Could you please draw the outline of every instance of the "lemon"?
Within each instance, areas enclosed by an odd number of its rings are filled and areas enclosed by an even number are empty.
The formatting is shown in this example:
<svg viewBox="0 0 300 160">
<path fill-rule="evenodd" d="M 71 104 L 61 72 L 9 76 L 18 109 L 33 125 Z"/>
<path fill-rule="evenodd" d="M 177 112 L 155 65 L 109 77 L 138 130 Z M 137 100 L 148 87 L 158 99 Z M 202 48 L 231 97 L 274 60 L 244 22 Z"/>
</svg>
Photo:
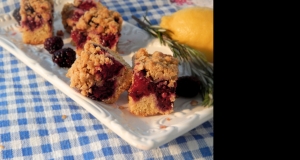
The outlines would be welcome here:
<svg viewBox="0 0 300 160">
<path fill-rule="evenodd" d="M 161 19 L 160 26 L 163 28 L 170 30 L 170 35 L 172 39 L 196 49 L 204 54 L 209 62 L 213 63 L 213 9 L 206 7 L 188 7 L 190 8 L 185 8 L 178 11 L 170 15 L 163 16 Z"/>
</svg>

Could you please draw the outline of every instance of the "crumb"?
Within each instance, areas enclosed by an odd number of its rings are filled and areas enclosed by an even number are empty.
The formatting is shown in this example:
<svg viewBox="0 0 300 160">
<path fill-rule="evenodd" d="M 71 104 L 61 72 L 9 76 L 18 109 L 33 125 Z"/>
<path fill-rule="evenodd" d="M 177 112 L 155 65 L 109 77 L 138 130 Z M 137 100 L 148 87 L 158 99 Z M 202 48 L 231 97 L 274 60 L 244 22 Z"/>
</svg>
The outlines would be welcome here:
<svg viewBox="0 0 300 160">
<path fill-rule="evenodd" d="M 118 105 L 116 104 L 112 104 L 113 109 L 114 108 L 118 108 Z"/>
<path fill-rule="evenodd" d="M 0 145 L 0 149 L 4 149 L 5 147 L 2 145 Z"/>
<path fill-rule="evenodd" d="M 165 119 L 168 121 L 170 121 L 172 119 L 168 117 L 168 118 Z"/>
<path fill-rule="evenodd" d="M 198 101 L 194 100 L 193 100 L 189 103 L 193 106 L 194 106 L 198 105 Z"/>
<path fill-rule="evenodd" d="M 66 115 L 62 115 L 62 119 L 66 119 L 68 117 Z"/>
<path fill-rule="evenodd" d="M 115 133 L 113 131 L 108 128 L 105 129 L 107 129 L 107 133 Z"/>
<path fill-rule="evenodd" d="M 168 127 L 164 125 L 160 125 L 160 129 L 163 129 Z"/>
<path fill-rule="evenodd" d="M 56 34 L 58 36 L 64 36 L 64 32 L 62 30 L 58 30 Z"/>
<path fill-rule="evenodd" d="M 119 109 L 125 109 L 129 107 L 119 106 Z"/>
<path fill-rule="evenodd" d="M 74 41 L 71 41 L 71 45 L 76 46 L 76 45 Z"/>
</svg>

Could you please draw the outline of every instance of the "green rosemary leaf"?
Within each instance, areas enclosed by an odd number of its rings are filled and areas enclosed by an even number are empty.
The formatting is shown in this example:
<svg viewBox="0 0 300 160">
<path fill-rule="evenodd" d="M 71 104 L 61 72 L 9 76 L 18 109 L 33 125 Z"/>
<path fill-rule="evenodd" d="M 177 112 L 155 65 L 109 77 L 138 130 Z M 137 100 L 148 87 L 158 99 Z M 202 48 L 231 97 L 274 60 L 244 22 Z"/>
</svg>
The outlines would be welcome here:
<svg viewBox="0 0 300 160">
<path fill-rule="evenodd" d="M 152 24 L 151 23 L 146 17 L 146 16 L 143 16 L 145 21 L 149 24 L 148 25 Z M 145 14 L 147 15 L 147 13 Z M 150 27 L 151 26 L 149 26 L 149 27 Z"/>
<path fill-rule="evenodd" d="M 151 30 L 148 30 L 149 33 L 156 37 L 159 35 L 155 32 L 156 31 Z"/>
<path fill-rule="evenodd" d="M 162 28 L 158 25 L 153 25 L 151 26 L 150 27 L 150 28 L 154 29 L 158 29 Z M 164 28 L 164 30 L 165 30 L 165 29 Z"/>
<path fill-rule="evenodd" d="M 166 32 L 168 30 L 160 28 L 156 30 L 159 32 Z"/>
</svg>

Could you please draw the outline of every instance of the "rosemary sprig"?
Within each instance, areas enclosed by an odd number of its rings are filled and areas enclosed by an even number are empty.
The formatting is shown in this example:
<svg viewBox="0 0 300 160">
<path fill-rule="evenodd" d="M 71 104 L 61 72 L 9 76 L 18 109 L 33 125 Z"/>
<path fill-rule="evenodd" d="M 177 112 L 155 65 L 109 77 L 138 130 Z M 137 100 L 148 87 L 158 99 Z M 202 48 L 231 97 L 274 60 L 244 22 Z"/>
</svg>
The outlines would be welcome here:
<svg viewBox="0 0 300 160">
<path fill-rule="evenodd" d="M 144 20 L 145 21 L 139 20 L 136 16 L 132 15 L 132 18 L 137 21 L 140 26 L 146 31 L 153 36 L 159 39 L 161 44 L 169 46 L 169 47 L 173 53 L 173 56 L 179 59 L 180 63 L 188 65 L 190 69 L 193 76 L 197 76 L 201 83 L 200 92 L 201 90 L 201 95 L 203 99 L 203 101 L 202 105 L 206 107 L 211 107 L 213 104 L 213 66 L 207 60 L 204 54 L 203 53 L 188 46 L 180 43 L 172 39 L 169 34 L 168 30 L 161 27 L 157 25 L 151 25 L 150 21 L 145 17 L 147 16 L 143 16 Z"/>
</svg>

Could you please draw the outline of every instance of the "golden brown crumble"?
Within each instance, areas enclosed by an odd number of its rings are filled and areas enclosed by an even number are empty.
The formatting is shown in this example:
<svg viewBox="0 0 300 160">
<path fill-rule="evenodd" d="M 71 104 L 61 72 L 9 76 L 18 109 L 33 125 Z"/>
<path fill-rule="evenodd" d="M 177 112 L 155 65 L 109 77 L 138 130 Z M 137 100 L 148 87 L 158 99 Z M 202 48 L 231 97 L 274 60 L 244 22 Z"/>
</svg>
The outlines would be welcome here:
<svg viewBox="0 0 300 160">
<path fill-rule="evenodd" d="M 78 23 L 76 23 L 75 28 L 76 29 L 80 30 L 84 30 L 88 33 L 93 30 L 94 34 L 106 33 L 110 33 L 114 34 L 120 32 L 121 30 L 123 20 L 121 16 L 118 12 L 109 10 L 105 7 L 101 8 L 103 9 L 91 8 L 89 11 L 85 12 L 83 16 L 79 19 Z"/>
<path fill-rule="evenodd" d="M 170 55 L 167 55 L 157 51 L 152 54 L 149 54 L 145 48 L 140 48 L 134 56 L 133 58 L 134 72 L 137 72 L 142 70 L 146 70 L 146 76 L 149 77 L 149 76 L 153 78 L 154 82 L 157 82 L 163 80 L 168 80 L 169 82 L 168 86 L 170 87 L 174 87 L 174 85 L 178 77 L 177 78 L 178 72 L 178 63 L 179 63 L 177 59 Z"/>
</svg>

